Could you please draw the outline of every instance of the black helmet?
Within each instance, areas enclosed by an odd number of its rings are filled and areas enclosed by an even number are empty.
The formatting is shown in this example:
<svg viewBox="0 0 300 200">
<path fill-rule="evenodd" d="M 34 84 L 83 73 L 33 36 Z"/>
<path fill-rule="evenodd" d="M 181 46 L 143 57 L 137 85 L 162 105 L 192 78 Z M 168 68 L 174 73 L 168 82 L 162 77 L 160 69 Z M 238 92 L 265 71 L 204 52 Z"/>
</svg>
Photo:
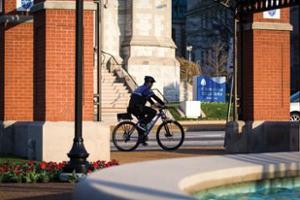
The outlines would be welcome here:
<svg viewBox="0 0 300 200">
<path fill-rule="evenodd" d="M 146 83 L 151 82 L 152 83 L 156 82 L 154 78 L 150 76 L 145 76 L 144 80 L 145 82 Z"/>
</svg>

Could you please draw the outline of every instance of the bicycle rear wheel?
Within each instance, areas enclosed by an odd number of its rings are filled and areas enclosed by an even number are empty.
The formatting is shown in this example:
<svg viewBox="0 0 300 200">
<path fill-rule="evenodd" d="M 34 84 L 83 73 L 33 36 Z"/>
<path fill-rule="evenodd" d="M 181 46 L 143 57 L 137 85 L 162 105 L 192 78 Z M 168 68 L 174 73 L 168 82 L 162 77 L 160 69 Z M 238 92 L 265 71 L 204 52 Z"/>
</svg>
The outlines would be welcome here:
<svg viewBox="0 0 300 200">
<path fill-rule="evenodd" d="M 183 128 L 178 122 L 174 121 L 166 121 L 168 122 L 163 122 L 158 128 L 156 138 L 158 143 L 161 148 L 167 151 L 172 151 L 176 150 L 182 145 L 184 141 L 185 135 Z"/>
<path fill-rule="evenodd" d="M 138 137 L 139 139 L 139 134 L 134 123 L 129 121 L 125 121 L 118 124 L 113 131 L 112 135 L 112 139 L 113 143 L 118 150 L 123 151 L 130 151 L 134 150 L 138 147 L 139 143 Z"/>
</svg>

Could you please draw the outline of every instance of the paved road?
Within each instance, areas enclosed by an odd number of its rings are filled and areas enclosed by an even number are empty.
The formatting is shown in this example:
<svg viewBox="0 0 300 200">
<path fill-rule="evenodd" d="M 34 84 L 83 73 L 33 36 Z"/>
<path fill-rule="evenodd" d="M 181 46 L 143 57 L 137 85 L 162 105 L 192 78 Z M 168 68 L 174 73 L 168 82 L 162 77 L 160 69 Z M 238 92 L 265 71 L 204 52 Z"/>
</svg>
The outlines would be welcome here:
<svg viewBox="0 0 300 200">
<path fill-rule="evenodd" d="M 185 140 L 182 147 L 180 148 L 190 148 L 215 147 L 222 147 L 224 143 L 224 139 L 225 133 L 224 131 L 195 131 L 193 132 L 186 132 L 186 135 Z M 149 145 L 145 147 L 141 145 L 140 145 L 137 150 L 161 150 L 157 143 L 156 138 L 154 134 L 151 134 L 149 138 L 148 144 Z M 117 150 L 111 142 L 111 149 L 113 152 Z"/>
</svg>

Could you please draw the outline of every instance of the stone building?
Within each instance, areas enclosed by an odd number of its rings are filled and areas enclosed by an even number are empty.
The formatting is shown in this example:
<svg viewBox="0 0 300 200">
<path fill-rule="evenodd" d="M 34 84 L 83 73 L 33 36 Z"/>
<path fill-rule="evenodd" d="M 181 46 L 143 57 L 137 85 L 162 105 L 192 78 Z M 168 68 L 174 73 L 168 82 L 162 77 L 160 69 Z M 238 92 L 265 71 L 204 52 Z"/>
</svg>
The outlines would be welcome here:
<svg viewBox="0 0 300 200">
<path fill-rule="evenodd" d="M 187 0 L 172 0 L 172 37 L 177 47 L 176 52 L 176 56 L 181 57 L 185 57 L 186 55 L 186 20 L 187 4 Z"/>
<path fill-rule="evenodd" d="M 103 50 L 108 52 L 115 57 L 135 80 L 139 84 L 141 84 L 145 75 L 153 75 L 157 80 L 156 87 L 164 94 L 166 98 L 172 101 L 178 101 L 179 95 L 179 65 L 175 57 L 175 51 L 176 47 L 171 36 L 172 27 L 171 20 L 171 10 L 172 12 L 171 0 L 142 0 L 138 1 L 130 0 L 109 0 L 105 5 L 103 9 L 103 21 L 104 25 L 103 30 Z"/>
<path fill-rule="evenodd" d="M 193 57 L 193 61 L 198 63 L 201 67 L 203 71 L 208 73 L 215 72 L 218 76 L 218 71 L 224 70 L 228 70 L 231 65 L 232 67 L 232 37 L 231 37 L 233 24 L 231 14 L 227 9 L 211 0 L 187 0 L 186 30 L 186 44 L 193 46 L 192 57 Z"/>
</svg>

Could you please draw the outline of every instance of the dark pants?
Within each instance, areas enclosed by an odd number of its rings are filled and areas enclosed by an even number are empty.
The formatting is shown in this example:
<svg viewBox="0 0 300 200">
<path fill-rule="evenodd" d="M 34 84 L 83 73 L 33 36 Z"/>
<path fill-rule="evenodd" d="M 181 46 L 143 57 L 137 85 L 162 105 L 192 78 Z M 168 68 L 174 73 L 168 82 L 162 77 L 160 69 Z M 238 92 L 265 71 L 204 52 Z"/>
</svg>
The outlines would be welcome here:
<svg viewBox="0 0 300 200">
<path fill-rule="evenodd" d="M 143 123 L 147 124 L 151 122 L 154 117 L 155 117 L 157 113 L 156 110 L 153 109 L 149 107 L 146 106 L 142 108 L 135 107 L 131 108 L 128 108 L 128 112 L 132 113 L 134 115 Z"/>
</svg>

